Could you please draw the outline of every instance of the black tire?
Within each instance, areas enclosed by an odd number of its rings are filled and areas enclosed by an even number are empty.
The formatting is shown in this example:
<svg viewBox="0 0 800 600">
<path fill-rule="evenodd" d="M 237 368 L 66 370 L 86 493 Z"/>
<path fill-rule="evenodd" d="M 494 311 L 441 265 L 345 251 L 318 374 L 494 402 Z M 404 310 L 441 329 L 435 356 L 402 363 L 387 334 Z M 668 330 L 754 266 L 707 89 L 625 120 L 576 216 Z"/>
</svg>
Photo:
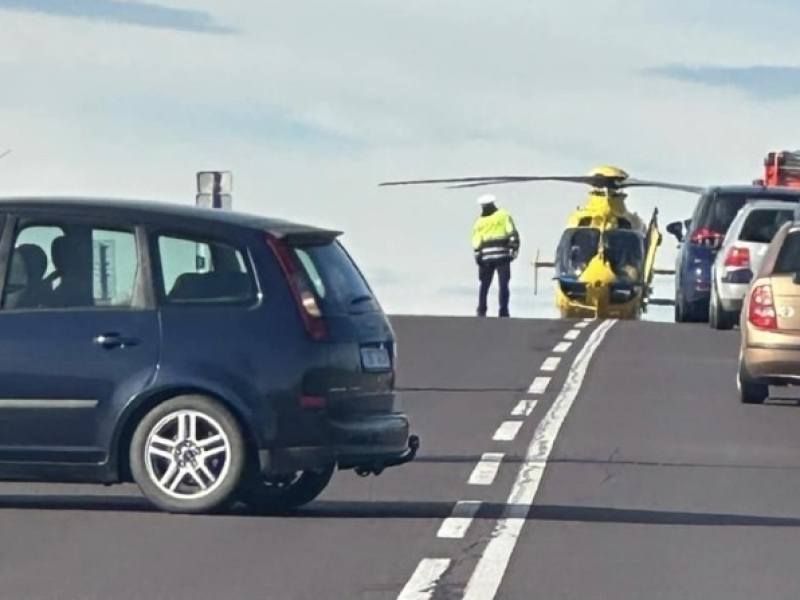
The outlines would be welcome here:
<svg viewBox="0 0 800 600">
<path fill-rule="evenodd" d="M 763 404 L 769 396 L 769 385 L 753 380 L 747 371 L 746 367 L 742 358 L 740 356 L 737 374 L 737 387 L 739 391 L 740 401 L 745 404 Z"/>
<path fill-rule="evenodd" d="M 719 330 L 731 330 L 734 326 L 735 321 L 733 313 L 730 312 L 723 309 L 715 292 L 712 292 L 709 309 L 709 324 L 711 328 Z"/>
<path fill-rule="evenodd" d="M 293 510 L 312 502 L 323 492 L 330 482 L 336 469 L 335 463 L 331 463 L 322 469 L 301 471 L 288 481 L 282 481 L 277 478 L 271 481 L 266 480 L 262 477 L 255 475 L 251 476 L 242 486 L 237 495 L 239 500 L 246 505 L 258 511 L 271 512 L 283 512 Z"/>
<path fill-rule="evenodd" d="M 183 395 L 168 400 L 158 405 L 144 416 L 134 432 L 129 451 L 129 457 L 132 474 L 143 495 L 157 507 L 167 512 L 193 514 L 214 512 L 227 506 L 231 497 L 240 484 L 247 460 L 247 447 L 240 427 L 234 416 L 218 402 L 208 397 L 196 395 Z M 202 419 L 210 419 L 227 443 L 227 459 L 222 466 L 224 471 L 220 479 L 211 486 L 212 490 L 205 495 L 193 498 L 178 498 L 161 489 L 151 473 L 146 455 L 150 434 L 168 417 L 183 409 L 198 412 Z M 201 428 L 205 431 L 207 424 L 201 423 Z M 183 474 L 181 481 L 188 478 Z"/>
</svg>

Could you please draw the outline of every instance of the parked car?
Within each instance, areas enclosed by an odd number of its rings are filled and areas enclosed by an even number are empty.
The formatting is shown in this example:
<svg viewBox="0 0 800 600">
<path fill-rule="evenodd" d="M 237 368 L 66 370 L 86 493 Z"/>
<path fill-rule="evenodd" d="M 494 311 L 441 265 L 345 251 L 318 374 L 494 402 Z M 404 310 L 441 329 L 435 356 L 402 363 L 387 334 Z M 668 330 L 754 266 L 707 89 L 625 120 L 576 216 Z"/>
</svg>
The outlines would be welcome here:
<svg viewBox="0 0 800 600">
<path fill-rule="evenodd" d="M 763 403 L 769 396 L 769 385 L 782 386 L 800 383 L 800 222 L 793 221 L 783 225 L 770 243 L 746 295 L 740 319 L 741 336 L 737 375 L 737 385 L 741 402 L 751 404 Z"/>
<path fill-rule="evenodd" d="M 136 483 L 149 500 L 164 511 L 194 513 L 213 511 L 239 500 L 266 508 L 288 509 L 310 502 L 324 490 L 337 468 L 365 475 L 414 460 L 419 440 L 409 434 L 409 419 L 395 407 L 396 342 L 393 329 L 365 278 L 339 239 L 340 232 L 242 213 L 166 203 L 83 199 L 26 198 L 0 200 L 0 268 L 2 275 L 0 318 L 0 480 Z"/>
<path fill-rule="evenodd" d="M 747 203 L 740 209 L 723 240 L 712 267 L 712 285 L 710 303 L 709 325 L 714 329 L 732 329 L 738 322 L 744 298 L 754 273 L 758 271 L 763 256 L 769 244 L 780 227 L 785 223 L 793 220 L 796 204 L 791 202 L 766 200 L 755 200 Z"/>
<path fill-rule="evenodd" d="M 680 244 L 675 266 L 675 313 L 674 318 L 676 322 L 704 322 L 708 320 L 711 295 L 711 269 L 718 250 L 725 235 L 739 210 L 750 200 L 781 200 L 795 203 L 800 202 L 800 189 L 781 188 L 752 185 L 712 186 L 700 196 L 688 225 L 681 221 L 669 223 L 666 230 L 676 238 Z"/>
</svg>

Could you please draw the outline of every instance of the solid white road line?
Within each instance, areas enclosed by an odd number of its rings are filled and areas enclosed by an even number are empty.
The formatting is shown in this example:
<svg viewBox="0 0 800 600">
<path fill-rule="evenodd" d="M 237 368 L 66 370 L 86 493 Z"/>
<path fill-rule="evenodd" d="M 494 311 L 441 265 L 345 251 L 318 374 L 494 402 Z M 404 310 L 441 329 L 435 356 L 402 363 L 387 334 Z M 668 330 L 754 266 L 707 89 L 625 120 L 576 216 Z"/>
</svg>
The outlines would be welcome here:
<svg viewBox="0 0 800 600">
<path fill-rule="evenodd" d="M 514 549 L 541 482 L 548 459 L 559 431 L 580 390 L 591 358 L 616 320 L 608 320 L 599 325 L 592 333 L 571 366 L 565 383 L 551 407 L 536 429 L 502 515 L 466 587 L 462 600 L 494 600 Z"/>
<path fill-rule="evenodd" d="M 528 390 L 528 393 L 533 394 L 540 394 L 545 392 L 551 380 L 551 377 L 539 376 L 534 379 Z"/>
<path fill-rule="evenodd" d="M 482 454 L 481 459 L 475 467 L 467 482 L 472 485 L 492 485 L 504 457 L 504 453 L 489 452 Z"/>
<path fill-rule="evenodd" d="M 558 353 L 563 353 L 567 351 L 571 346 L 573 342 L 569 342 L 565 341 L 564 342 L 560 342 L 554 347 L 553 352 Z"/>
<path fill-rule="evenodd" d="M 508 421 L 504 421 L 498 428 L 492 438 L 495 441 L 513 441 L 523 424 L 523 421 L 515 420 L 510 420 Z"/>
<path fill-rule="evenodd" d="M 450 565 L 452 559 L 438 559 L 424 558 L 419 564 L 409 580 L 398 596 L 396 600 L 430 600 L 435 592 L 436 586 L 439 580 Z"/>
<path fill-rule="evenodd" d="M 483 502 L 477 501 L 458 501 L 451 512 L 451 516 L 444 520 L 437 534 L 438 538 L 458 539 L 463 538 Z"/>
<path fill-rule="evenodd" d="M 537 400 L 529 399 L 523 399 L 515 406 L 511 413 L 512 416 L 530 416 L 535 408 L 537 404 Z"/>
<path fill-rule="evenodd" d="M 564 338 L 566 340 L 575 340 L 579 337 L 581 332 L 580 329 L 572 329 L 565 333 Z"/>
<path fill-rule="evenodd" d="M 549 372 L 553 372 L 557 369 L 560 362 L 560 357 L 549 357 L 542 363 L 541 370 Z"/>
</svg>

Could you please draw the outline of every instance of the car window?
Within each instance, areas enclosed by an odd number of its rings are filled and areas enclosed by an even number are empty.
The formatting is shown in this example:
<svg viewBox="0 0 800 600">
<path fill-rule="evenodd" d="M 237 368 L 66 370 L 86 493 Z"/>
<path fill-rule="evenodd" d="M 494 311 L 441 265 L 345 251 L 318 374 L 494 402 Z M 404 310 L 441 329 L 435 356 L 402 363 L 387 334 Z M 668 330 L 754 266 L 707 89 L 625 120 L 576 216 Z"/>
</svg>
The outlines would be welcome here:
<svg viewBox="0 0 800 600">
<path fill-rule="evenodd" d="M 127 307 L 132 306 L 138 266 L 138 254 L 135 234 L 131 231 L 96 228 L 85 225 L 48 223 L 27 225 L 18 231 L 11 254 L 2 303 L 3 309 L 29 309 Z"/>
<path fill-rule="evenodd" d="M 747 214 L 739 236 L 739 240 L 744 242 L 761 243 L 768 244 L 772 239 L 780 228 L 784 223 L 793 219 L 793 210 L 781 209 L 754 209 Z"/>
<path fill-rule="evenodd" d="M 788 233 L 784 240 L 776 259 L 772 274 L 792 274 L 800 270 L 800 231 L 794 231 Z"/>
<path fill-rule="evenodd" d="M 242 252 L 227 244 L 186 236 L 159 235 L 157 239 L 158 257 L 161 270 L 161 278 L 160 282 L 162 302 L 166 304 L 194 304 L 207 305 L 252 303 L 257 299 L 256 288 Z"/>
<path fill-rule="evenodd" d="M 326 244 L 316 245 L 294 246 L 292 249 L 314 288 L 324 312 L 349 311 L 354 302 L 359 303 L 373 301 L 372 293 L 365 279 L 338 239 Z"/>
</svg>

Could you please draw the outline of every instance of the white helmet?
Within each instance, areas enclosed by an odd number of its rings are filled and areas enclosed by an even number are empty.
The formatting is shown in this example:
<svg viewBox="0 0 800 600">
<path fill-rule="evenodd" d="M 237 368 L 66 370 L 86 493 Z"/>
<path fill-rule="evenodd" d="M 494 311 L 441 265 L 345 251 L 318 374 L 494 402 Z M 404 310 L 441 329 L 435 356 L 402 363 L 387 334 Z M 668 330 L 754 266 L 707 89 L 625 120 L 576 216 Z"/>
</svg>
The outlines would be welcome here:
<svg viewBox="0 0 800 600">
<path fill-rule="evenodd" d="M 496 196 L 491 194 L 486 194 L 478 198 L 477 202 L 479 206 L 484 206 L 496 203 Z"/>
</svg>

